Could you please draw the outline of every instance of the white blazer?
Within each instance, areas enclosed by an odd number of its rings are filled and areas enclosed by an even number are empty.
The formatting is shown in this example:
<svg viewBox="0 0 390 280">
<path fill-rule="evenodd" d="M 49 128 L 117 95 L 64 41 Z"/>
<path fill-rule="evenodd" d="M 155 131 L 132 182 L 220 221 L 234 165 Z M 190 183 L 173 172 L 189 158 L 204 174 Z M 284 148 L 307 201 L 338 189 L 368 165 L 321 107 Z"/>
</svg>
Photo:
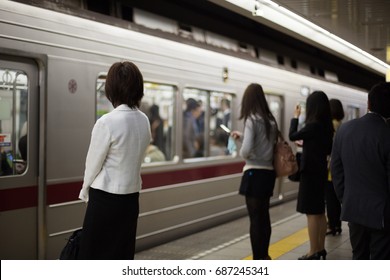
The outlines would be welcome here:
<svg viewBox="0 0 390 280">
<path fill-rule="evenodd" d="M 78 197 L 87 202 L 89 198 L 88 193 L 90 187 L 114 194 L 127 194 L 141 191 L 142 179 L 141 181 L 140 170 L 145 154 L 145 150 L 151 141 L 151 134 L 149 121 L 146 115 L 138 109 L 132 109 L 123 104 L 114 109 L 113 111 L 104 115 L 96 122 L 92 131 L 91 140 L 86 160 L 83 186 Z"/>
</svg>

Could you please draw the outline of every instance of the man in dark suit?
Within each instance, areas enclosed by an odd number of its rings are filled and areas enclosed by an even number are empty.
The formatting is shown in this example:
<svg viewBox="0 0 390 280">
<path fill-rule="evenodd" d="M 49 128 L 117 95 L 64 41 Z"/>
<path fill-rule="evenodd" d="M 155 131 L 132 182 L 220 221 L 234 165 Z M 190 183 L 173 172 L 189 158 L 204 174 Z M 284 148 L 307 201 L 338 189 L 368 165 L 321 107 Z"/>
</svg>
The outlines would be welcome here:
<svg viewBox="0 0 390 280">
<path fill-rule="evenodd" d="M 332 151 L 331 168 L 335 191 L 342 204 L 341 220 L 349 222 L 350 240 L 353 252 L 353 259 L 390 259 L 390 120 L 390 83 L 381 83 L 374 86 L 368 94 L 368 106 L 369 112 L 361 118 L 347 122 L 340 127 L 336 134 Z"/>
</svg>

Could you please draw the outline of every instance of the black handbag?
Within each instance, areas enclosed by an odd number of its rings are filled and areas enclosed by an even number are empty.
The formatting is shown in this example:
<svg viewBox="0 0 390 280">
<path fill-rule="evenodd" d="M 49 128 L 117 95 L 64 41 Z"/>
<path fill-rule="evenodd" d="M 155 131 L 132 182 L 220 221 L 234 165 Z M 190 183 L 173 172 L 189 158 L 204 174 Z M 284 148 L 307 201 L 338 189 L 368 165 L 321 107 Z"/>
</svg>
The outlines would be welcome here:
<svg viewBox="0 0 390 280">
<path fill-rule="evenodd" d="M 77 229 L 79 230 L 74 231 L 68 240 L 60 255 L 60 260 L 77 260 L 78 258 L 78 254 L 80 245 L 80 241 L 82 232 L 82 229 Z"/>
</svg>

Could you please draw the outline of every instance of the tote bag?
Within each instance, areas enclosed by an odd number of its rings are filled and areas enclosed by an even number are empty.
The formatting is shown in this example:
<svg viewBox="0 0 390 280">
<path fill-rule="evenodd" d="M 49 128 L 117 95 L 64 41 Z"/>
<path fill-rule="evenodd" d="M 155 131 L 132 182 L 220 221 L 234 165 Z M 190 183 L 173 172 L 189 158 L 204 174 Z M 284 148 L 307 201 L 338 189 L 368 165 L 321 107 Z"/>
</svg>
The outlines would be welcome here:
<svg viewBox="0 0 390 280">
<path fill-rule="evenodd" d="M 60 255 L 60 260 L 77 260 L 79 249 L 82 230 L 83 229 L 79 229 L 75 231 L 74 231 L 68 240 Z"/>
<path fill-rule="evenodd" d="M 298 164 L 295 156 L 290 145 L 284 140 L 279 131 L 279 136 L 274 148 L 274 157 L 273 164 L 275 171 L 277 177 L 288 176 L 293 174 L 298 171 Z"/>
</svg>

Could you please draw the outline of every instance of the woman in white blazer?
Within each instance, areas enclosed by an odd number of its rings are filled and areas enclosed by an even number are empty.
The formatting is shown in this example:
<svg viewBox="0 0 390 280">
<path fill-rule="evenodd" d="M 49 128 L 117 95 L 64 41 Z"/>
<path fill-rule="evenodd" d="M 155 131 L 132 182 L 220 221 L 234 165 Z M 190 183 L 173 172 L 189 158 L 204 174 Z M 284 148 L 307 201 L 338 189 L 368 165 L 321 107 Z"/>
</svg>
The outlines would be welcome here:
<svg viewBox="0 0 390 280">
<path fill-rule="evenodd" d="M 143 76 L 135 64 L 126 61 L 115 63 L 111 66 L 107 75 L 105 87 L 105 94 L 114 107 L 113 111 L 102 116 L 96 123 L 92 131 L 91 140 L 86 160 L 83 186 L 78 197 L 88 203 L 83 225 L 83 229 L 80 246 L 79 259 L 134 259 L 136 230 L 139 211 L 139 192 L 141 188 L 141 181 L 140 170 L 147 147 L 151 140 L 150 126 L 147 116 L 138 109 L 143 95 Z"/>
</svg>

